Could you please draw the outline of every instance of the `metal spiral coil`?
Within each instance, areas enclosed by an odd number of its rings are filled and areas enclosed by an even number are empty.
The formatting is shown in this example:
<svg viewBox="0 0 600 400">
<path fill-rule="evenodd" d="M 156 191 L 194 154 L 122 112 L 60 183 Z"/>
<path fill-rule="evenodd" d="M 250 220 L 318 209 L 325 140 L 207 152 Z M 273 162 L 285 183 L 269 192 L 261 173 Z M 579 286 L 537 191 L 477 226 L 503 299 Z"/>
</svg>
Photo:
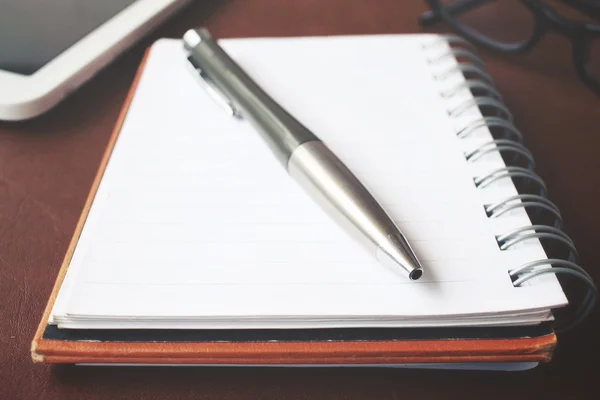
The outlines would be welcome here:
<svg viewBox="0 0 600 400">
<path fill-rule="evenodd" d="M 510 111 L 502 102 L 495 98 L 486 96 L 487 97 L 477 97 L 468 100 L 449 110 L 448 109 L 449 114 L 453 117 L 459 117 L 471 109 L 476 107 L 479 108 L 488 107 L 494 109 L 496 112 L 496 117 L 499 117 L 512 123 L 513 121 L 513 117 Z"/>
<path fill-rule="evenodd" d="M 502 100 L 501 96 L 494 86 L 492 78 L 484 69 L 484 64 L 473 45 L 461 37 L 452 35 L 438 35 L 436 39 L 422 46 L 426 53 L 431 54 L 437 49 L 436 55 L 426 59 L 431 66 L 447 61 L 452 56 L 456 61 L 455 65 L 432 74 L 434 79 L 441 83 L 461 73 L 464 81 L 440 91 L 442 98 L 453 104 L 449 105 L 447 111 L 452 118 L 460 118 L 477 107 L 483 116 L 468 120 L 458 127 L 455 135 L 460 139 L 467 138 L 481 128 L 486 127 L 492 132 L 500 134 L 501 138 L 497 138 L 465 153 L 466 162 L 475 163 L 485 155 L 496 152 L 501 154 L 507 153 L 513 157 L 513 162 L 520 159 L 525 161 L 525 166 L 510 165 L 507 157 L 506 166 L 474 178 L 474 183 L 477 188 L 484 188 L 502 179 L 523 179 L 536 185 L 537 193 L 522 193 L 485 206 L 485 211 L 490 219 L 499 218 L 511 211 L 518 209 L 526 209 L 536 213 L 544 212 L 552 217 L 554 224 L 535 224 L 524 226 L 496 236 L 497 243 L 501 250 L 506 250 L 528 240 L 551 240 L 563 246 L 568 252 L 566 259 L 554 258 L 535 260 L 509 271 L 514 286 L 519 287 L 534 278 L 549 274 L 574 277 L 586 286 L 586 292 L 576 310 L 569 317 L 556 321 L 555 328 L 557 332 L 566 330 L 585 319 L 593 309 L 597 301 L 598 293 L 595 285 L 589 274 L 577 264 L 579 256 L 573 240 L 562 230 L 563 220 L 559 209 L 547 196 L 547 189 L 543 180 L 535 171 L 535 161 L 531 153 L 523 144 L 523 136 L 513 123 L 513 116 Z M 464 94 L 465 90 L 471 93 L 471 98 L 457 104 L 451 100 L 459 94 Z M 493 114 L 484 112 L 485 108 Z"/>
<path fill-rule="evenodd" d="M 505 139 L 508 136 L 514 137 L 515 141 L 521 144 L 523 143 L 523 137 L 520 131 L 516 128 L 512 122 L 498 117 L 485 117 L 483 118 L 477 119 L 470 122 L 460 129 L 456 134 L 458 138 L 466 138 L 478 129 L 482 127 L 494 128 L 498 128 L 502 129 Z"/>
<path fill-rule="evenodd" d="M 470 79 L 478 79 L 490 85 L 493 85 L 493 80 L 490 75 L 486 72 L 478 65 L 474 65 L 467 62 L 459 63 L 459 64 L 444 71 L 434 74 L 433 76 L 437 81 L 441 81 L 446 80 L 450 76 L 457 73 L 461 73 L 466 76 L 473 77 Z"/>
<path fill-rule="evenodd" d="M 519 194 L 502 200 L 496 203 L 486 206 L 485 210 L 489 218 L 497 218 L 508 212 L 519 208 L 523 208 L 527 209 L 531 208 L 535 208 L 537 212 L 544 211 L 551 214 L 554 219 L 553 228 L 562 229 L 563 225 L 563 220 L 560 211 L 556 205 L 545 197 L 533 194 Z"/>
<path fill-rule="evenodd" d="M 482 145 L 476 149 L 464 155 L 469 162 L 474 162 L 485 155 L 494 152 L 508 152 L 512 153 L 516 156 L 522 156 L 527 162 L 527 166 L 526 168 L 533 171 L 535 165 L 535 161 L 530 151 L 521 144 L 507 139 L 497 139 Z"/>
<path fill-rule="evenodd" d="M 459 84 L 452 88 L 442 91 L 441 96 L 447 99 L 450 99 L 465 89 L 472 91 L 470 92 L 479 91 L 483 91 L 488 97 L 496 99 L 500 101 L 502 100 L 502 96 L 493 86 L 486 82 L 474 79 L 470 79 L 463 83 Z"/>
</svg>

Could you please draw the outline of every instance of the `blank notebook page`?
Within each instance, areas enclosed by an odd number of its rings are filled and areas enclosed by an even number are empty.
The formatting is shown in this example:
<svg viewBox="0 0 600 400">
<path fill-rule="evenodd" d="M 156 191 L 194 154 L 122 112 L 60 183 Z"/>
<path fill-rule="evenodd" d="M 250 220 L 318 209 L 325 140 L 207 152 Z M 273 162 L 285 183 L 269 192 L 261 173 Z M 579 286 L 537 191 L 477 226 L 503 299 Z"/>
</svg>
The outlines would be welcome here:
<svg viewBox="0 0 600 400">
<path fill-rule="evenodd" d="M 261 86 L 327 144 L 369 188 L 403 230 L 426 270 L 420 281 L 410 282 L 400 273 L 383 266 L 351 239 L 294 183 L 250 124 L 229 117 L 202 89 L 187 68 L 181 41 L 161 40 L 152 47 L 135 94 L 86 221 L 53 311 L 52 321 L 62 327 L 213 328 L 375 326 L 423 326 L 531 323 L 549 317 L 548 310 L 567 302 L 554 276 L 526 287 L 514 288 L 507 270 L 545 256 L 538 241 L 501 252 L 494 237 L 498 233 L 484 212 L 482 194 L 473 184 L 473 167 L 465 161 L 463 145 L 455 136 L 455 121 L 450 119 L 421 46 L 437 39 L 434 35 L 250 39 L 222 40 L 222 44 Z M 502 198 L 515 189 L 508 179 L 489 190 Z M 526 215 L 517 213 L 505 220 L 520 226 L 532 224 Z M 493 169 L 503 165 L 501 159 L 492 157 L 484 164 Z"/>
</svg>

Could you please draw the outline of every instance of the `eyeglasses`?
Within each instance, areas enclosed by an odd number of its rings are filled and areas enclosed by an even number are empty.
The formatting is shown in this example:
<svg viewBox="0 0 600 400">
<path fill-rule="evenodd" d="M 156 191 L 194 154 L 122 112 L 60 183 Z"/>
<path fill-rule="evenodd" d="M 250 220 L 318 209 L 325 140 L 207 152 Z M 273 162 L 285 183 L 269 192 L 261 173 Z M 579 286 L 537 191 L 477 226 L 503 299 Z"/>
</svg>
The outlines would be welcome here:
<svg viewBox="0 0 600 400">
<path fill-rule="evenodd" d="M 560 0 L 561 12 L 537 0 L 498 1 L 494 0 L 426 0 L 431 10 L 421 15 L 419 21 L 422 26 L 428 26 L 443 21 L 459 34 L 474 43 L 495 51 L 507 53 L 524 53 L 532 49 L 548 31 L 554 31 L 570 39 L 572 46 L 572 59 L 577 73 L 581 80 L 591 88 L 596 94 L 600 95 L 600 24 L 595 23 L 600 17 L 600 2 L 596 0 Z M 586 14 L 586 21 L 576 20 L 572 17 L 573 12 Z M 504 21 L 502 26 L 498 23 L 491 23 L 491 18 Z"/>
</svg>

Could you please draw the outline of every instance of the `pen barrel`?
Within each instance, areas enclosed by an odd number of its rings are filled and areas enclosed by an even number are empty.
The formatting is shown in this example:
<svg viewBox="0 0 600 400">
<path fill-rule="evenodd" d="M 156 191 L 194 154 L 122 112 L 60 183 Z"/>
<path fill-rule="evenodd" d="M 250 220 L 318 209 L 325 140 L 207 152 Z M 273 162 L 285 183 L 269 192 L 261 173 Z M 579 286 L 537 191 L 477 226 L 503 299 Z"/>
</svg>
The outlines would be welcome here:
<svg viewBox="0 0 600 400">
<path fill-rule="evenodd" d="M 211 92 L 219 92 L 224 96 L 234 115 L 238 112 L 257 128 L 273 152 L 289 173 L 344 230 L 365 246 L 380 262 L 402 272 L 412 280 L 420 279 L 422 268 L 410 246 L 392 220 L 358 179 L 329 149 L 326 145 L 264 92 L 220 46 L 211 37 L 207 31 L 200 29 L 187 32 L 184 39 L 185 46 L 190 53 L 190 61 L 207 83 L 210 79 Z"/>
<path fill-rule="evenodd" d="M 188 50 L 200 69 L 229 100 L 234 108 L 241 112 L 243 118 L 255 126 L 281 163 L 286 167 L 290 157 L 294 150 L 305 142 L 318 140 L 318 138 L 283 108 L 264 91 L 260 87 L 219 45 L 206 30 L 200 29 L 194 31 L 198 36 L 196 45 L 190 46 Z"/>
<path fill-rule="evenodd" d="M 301 145 L 292 153 L 288 165 L 288 171 L 291 177 L 296 180 L 322 209 L 348 233 L 358 241 L 381 262 L 397 272 L 401 266 L 401 272 L 411 279 L 418 279 L 422 273 L 420 264 L 409 244 L 393 221 L 367 189 L 345 165 L 322 141 L 310 141 Z"/>
</svg>

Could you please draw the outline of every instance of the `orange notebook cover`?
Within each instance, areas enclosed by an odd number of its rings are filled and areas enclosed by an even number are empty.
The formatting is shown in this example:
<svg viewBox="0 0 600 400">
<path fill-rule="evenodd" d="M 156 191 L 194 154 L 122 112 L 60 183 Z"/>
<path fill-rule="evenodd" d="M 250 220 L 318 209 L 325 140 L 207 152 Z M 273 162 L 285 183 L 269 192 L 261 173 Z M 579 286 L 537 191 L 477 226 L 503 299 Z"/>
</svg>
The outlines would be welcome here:
<svg viewBox="0 0 600 400">
<path fill-rule="evenodd" d="M 135 92 L 147 55 L 142 61 L 100 165 L 48 302 L 32 342 L 31 353 L 33 361 L 48 363 L 128 363 L 151 364 L 265 364 L 368 364 L 449 363 L 548 362 L 556 345 L 556 335 L 547 327 L 505 328 L 383 330 L 379 329 L 290 332 L 269 332 L 233 333 L 205 332 L 138 332 L 104 331 L 64 332 L 48 324 L 48 319 L 106 166 Z"/>
</svg>

